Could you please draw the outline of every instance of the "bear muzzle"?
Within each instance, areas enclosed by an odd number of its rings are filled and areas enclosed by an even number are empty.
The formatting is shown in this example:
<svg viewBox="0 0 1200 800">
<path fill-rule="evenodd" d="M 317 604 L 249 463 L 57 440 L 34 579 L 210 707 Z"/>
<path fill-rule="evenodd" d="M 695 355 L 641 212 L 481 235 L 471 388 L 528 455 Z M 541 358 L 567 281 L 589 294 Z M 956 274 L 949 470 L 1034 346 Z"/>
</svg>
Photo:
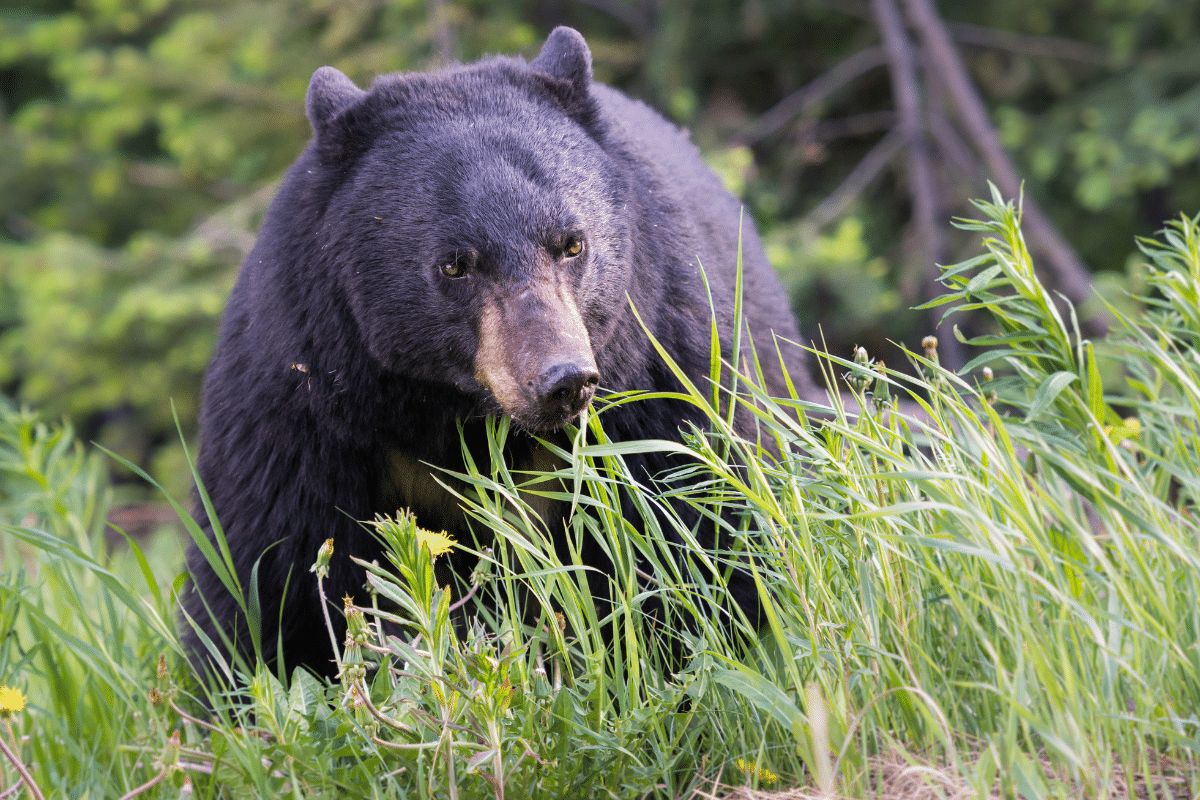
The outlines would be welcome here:
<svg viewBox="0 0 1200 800">
<path fill-rule="evenodd" d="M 493 396 L 500 408 L 524 428 L 534 431 L 547 431 L 557 429 L 576 419 L 589 405 L 594 396 L 600 380 L 587 329 L 571 297 L 566 292 L 556 292 L 550 287 L 539 287 L 542 291 L 528 291 L 485 305 L 479 328 L 479 348 L 476 358 L 476 378 Z"/>
</svg>

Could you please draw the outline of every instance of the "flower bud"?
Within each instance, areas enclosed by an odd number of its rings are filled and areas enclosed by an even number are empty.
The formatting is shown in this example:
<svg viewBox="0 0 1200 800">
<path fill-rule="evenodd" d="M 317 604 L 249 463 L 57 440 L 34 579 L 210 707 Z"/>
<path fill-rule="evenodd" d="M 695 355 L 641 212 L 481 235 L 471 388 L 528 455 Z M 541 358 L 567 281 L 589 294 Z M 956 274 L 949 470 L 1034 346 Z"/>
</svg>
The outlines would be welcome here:
<svg viewBox="0 0 1200 800">
<path fill-rule="evenodd" d="M 319 580 L 327 579 L 329 572 L 329 565 L 334 552 L 334 542 L 332 538 L 327 538 L 319 549 L 316 561 L 310 569 L 310 571 L 316 574 Z"/>
<path fill-rule="evenodd" d="M 845 374 L 845 378 L 848 384 L 858 393 L 864 393 L 869 389 L 874 381 L 874 377 L 870 370 L 870 360 L 866 349 L 860 346 L 856 346 L 853 351 L 853 363 L 859 368 Z"/>
<path fill-rule="evenodd" d="M 181 738 L 179 730 L 174 730 L 168 738 L 159 760 L 161 765 L 165 769 L 173 768 L 178 765 L 181 746 Z"/>
<path fill-rule="evenodd" d="M 371 632 L 362 610 L 355 607 L 347 607 L 345 611 L 345 617 L 347 625 L 347 641 L 361 646 L 369 643 Z"/>
<path fill-rule="evenodd" d="M 892 397 L 890 393 L 890 388 L 884 377 L 886 374 L 886 365 L 881 359 L 873 364 L 873 370 L 879 377 L 875 379 L 874 386 L 872 393 L 872 400 L 877 413 L 891 406 L 892 402 Z"/>
</svg>

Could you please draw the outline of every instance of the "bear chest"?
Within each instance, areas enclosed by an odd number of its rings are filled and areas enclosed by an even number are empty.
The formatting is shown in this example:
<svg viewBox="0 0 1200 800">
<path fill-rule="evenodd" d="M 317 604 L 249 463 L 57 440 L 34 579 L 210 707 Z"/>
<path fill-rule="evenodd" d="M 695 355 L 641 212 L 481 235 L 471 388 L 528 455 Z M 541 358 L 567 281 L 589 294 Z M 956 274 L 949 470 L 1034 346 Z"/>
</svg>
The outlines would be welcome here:
<svg viewBox="0 0 1200 800">
<path fill-rule="evenodd" d="M 398 449 L 386 451 L 381 478 L 380 495 L 383 506 L 378 513 L 391 514 L 400 509 L 407 509 L 413 513 L 421 527 L 432 530 L 444 530 L 460 538 L 469 535 L 466 516 L 462 509 L 460 500 L 446 486 L 451 486 L 468 497 L 473 496 L 474 489 L 445 472 Z M 545 472 L 555 469 L 555 459 L 545 448 L 538 446 L 509 457 L 509 469 L 517 486 L 535 483 L 538 491 L 561 490 L 560 486 L 545 481 L 537 482 L 528 472 Z M 522 503 L 547 525 L 559 515 L 560 502 L 518 489 Z M 462 465 L 447 467 L 454 471 L 465 471 Z"/>
</svg>

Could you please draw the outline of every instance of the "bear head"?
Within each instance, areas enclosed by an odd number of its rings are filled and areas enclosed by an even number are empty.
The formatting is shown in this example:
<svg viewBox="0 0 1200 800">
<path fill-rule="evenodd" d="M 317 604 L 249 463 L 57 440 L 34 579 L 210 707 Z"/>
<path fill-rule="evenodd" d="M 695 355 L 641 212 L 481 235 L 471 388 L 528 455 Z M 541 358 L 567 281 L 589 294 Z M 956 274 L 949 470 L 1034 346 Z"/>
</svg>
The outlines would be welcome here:
<svg viewBox="0 0 1200 800">
<path fill-rule="evenodd" d="M 322 67 L 312 76 L 306 107 L 314 132 L 309 170 L 324 202 L 319 230 L 311 232 L 350 308 L 368 355 L 390 374 L 450 385 L 474 400 L 484 413 L 508 413 L 520 427 L 535 431 L 555 430 L 580 415 L 603 380 L 596 359 L 627 309 L 632 239 L 627 183 L 621 159 L 610 154 L 592 87 L 590 52 L 582 37 L 572 29 L 556 28 L 532 62 L 502 57 L 428 74 L 382 76 L 365 92 L 332 67 Z"/>
</svg>

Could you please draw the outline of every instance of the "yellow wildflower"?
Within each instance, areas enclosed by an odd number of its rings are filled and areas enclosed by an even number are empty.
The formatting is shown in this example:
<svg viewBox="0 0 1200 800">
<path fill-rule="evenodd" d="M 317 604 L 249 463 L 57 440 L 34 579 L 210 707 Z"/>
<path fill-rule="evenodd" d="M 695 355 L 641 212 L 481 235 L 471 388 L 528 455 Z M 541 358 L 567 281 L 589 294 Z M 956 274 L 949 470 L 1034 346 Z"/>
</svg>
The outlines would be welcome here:
<svg viewBox="0 0 1200 800">
<path fill-rule="evenodd" d="M 1123 419 L 1121 423 L 1115 426 L 1111 425 L 1104 426 L 1104 432 L 1114 443 L 1130 449 L 1136 449 L 1134 442 L 1140 438 L 1142 433 L 1142 424 L 1139 418 L 1131 416 Z"/>
<path fill-rule="evenodd" d="M 426 548 L 433 558 L 449 552 L 456 543 L 445 531 L 435 532 L 416 527 L 416 536 L 418 544 Z"/>
<path fill-rule="evenodd" d="M 17 688 L 0 685 L 0 717 L 5 718 L 19 713 L 25 709 L 26 705 L 26 698 L 22 692 Z"/>
<path fill-rule="evenodd" d="M 778 782 L 779 776 L 768 768 L 760 766 L 743 758 L 737 758 L 735 763 L 739 770 L 748 777 L 756 777 L 759 783 L 768 785 Z"/>
</svg>

